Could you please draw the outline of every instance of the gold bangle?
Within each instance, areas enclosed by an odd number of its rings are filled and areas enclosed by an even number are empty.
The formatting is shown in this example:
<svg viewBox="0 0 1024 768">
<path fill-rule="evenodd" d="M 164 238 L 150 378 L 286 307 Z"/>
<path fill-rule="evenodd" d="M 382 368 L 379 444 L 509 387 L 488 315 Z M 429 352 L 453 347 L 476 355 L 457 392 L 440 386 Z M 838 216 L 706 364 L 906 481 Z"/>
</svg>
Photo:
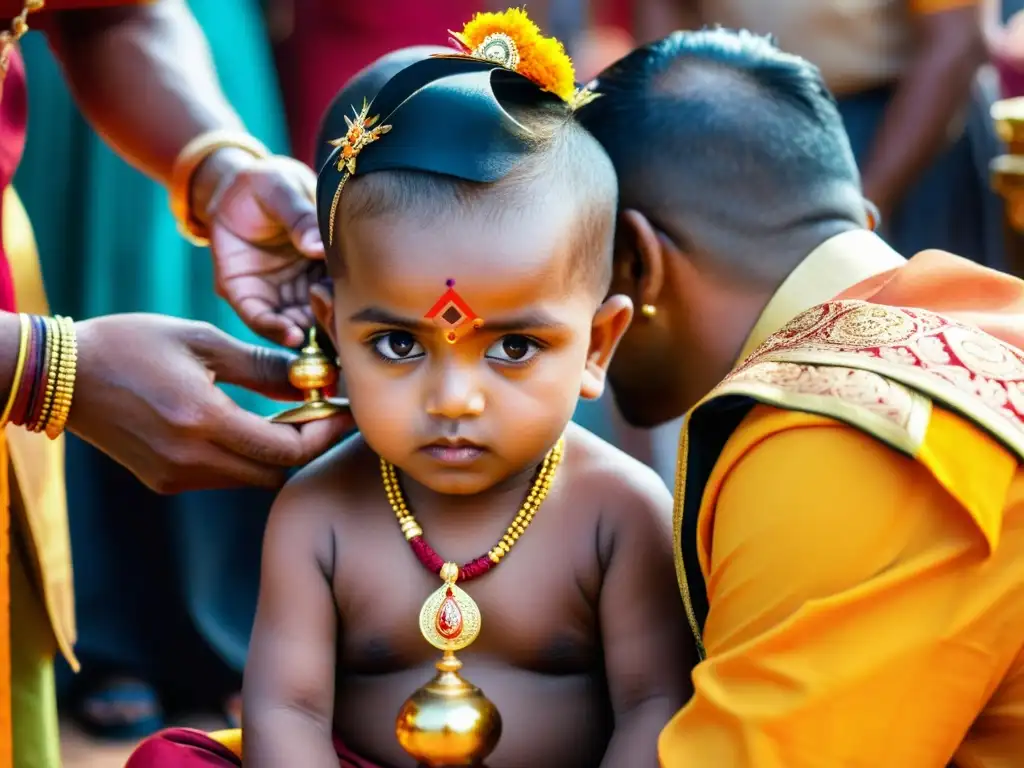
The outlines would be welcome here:
<svg viewBox="0 0 1024 768">
<path fill-rule="evenodd" d="M 195 245 L 209 246 L 209 231 L 196 217 L 192 207 L 192 183 L 196 172 L 203 162 L 219 149 L 232 148 L 244 151 L 259 159 L 269 157 L 271 153 L 263 144 L 249 134 L 239 131 L 214 130 L 201 134 L 188 143 L 181 151 L 174 162 L 168 187 L 171 210 L 183 237 Z"/>
<path fill-rule="evenodd" d="M 10 391 L 8 398 L 0 419 L 0 428 L 8 423 L 19 390 L 26 361 L 28 344 L 31 331 L 31 322 L 28 315 L 21 313 L 19 317 L 20 323 L 20 334 L 18 354 Z"/>
<path fill-rule="evenodd" d="M 37 433 L 43 431 L 48 421 L 52 410 L 58 375 L 61 341 L 59 326 L 54 318 L 45 317 L 44 321 L 47 327 L 46 366 L 43 400 L 38 419 L 29 426 L 30 430 Z"/>
<path fill-rule="evenodd" d="M 57 388 L 59 400 L 59 409 L 55 409 L 55 413 L 47 427 L 47 434 L 52 438 L 56 438 L 63 430 L 67 424 L 72 402 L 75 396 L 75 379 L 78 372 L 78 339 L 75 333 L 75 323 L 71 317 L 60 317 L 59 322 L 63 329 L 63 342 L 62 347 L 65 352 L 60 359 L 60 370 Z"/>
<path fill-rule="evenodd" d="M 39 426 L 40 432 L 48 429 L 56 413 L 58 413 L 65 399 L 66 389 L 63 382 L 69 344 L 63 321 L 60 316 L 56 316 L 54 320 L 57 336 L 57 343 L 54 360 L 48 370 L 48 381 L 53 380 L 53 398 L 48 411 Z"/>
<path fill-rule="evenodd" d="M 56 321 L 61 339 L 61 354 L 58 368 L 53 407 L 45 426 L 45 432 L 50 439 L 56 439 L 64 431 L 71 406 L 77 369 L 77 340 L 73 321 L 69 317 L 57 316 Z"/>
</svg>

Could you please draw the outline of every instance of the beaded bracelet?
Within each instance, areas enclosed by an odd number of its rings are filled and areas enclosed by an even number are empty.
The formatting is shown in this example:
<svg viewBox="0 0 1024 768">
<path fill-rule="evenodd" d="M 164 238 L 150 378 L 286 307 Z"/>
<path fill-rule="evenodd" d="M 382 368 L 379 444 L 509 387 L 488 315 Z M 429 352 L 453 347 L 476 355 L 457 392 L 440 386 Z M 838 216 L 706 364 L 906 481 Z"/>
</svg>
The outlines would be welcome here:
<svg viewBox="0 0 1024 768">
<path fill-rule="evenodd" d="M 44 432 L 54 440 L 63 432 L 72 402 L 77 363 L 77 343 L 73 321 L 61 315 L 53 318 L 22 314 L 18 358 L 5 412 L 5 418 L 0 418 L 0 424 L 9 422 L 35 432 Z"/>
<path fill-rule="evenodd" d="M 39 405 L 38 410 L 32 414 L 32 420 L 28 427 L 32 432 L 41 432 L 48 419 L 51 411 L 55 386 L 55 377 L 52 373 L 56 366 L 60 353 L 61 340 L 56 321 L 49 317 L 43 317 L 47 332 L 46 359 L 46 375 L 44 380 L 38 383 L 40 393 L 38 397 Z"/>
</svg>

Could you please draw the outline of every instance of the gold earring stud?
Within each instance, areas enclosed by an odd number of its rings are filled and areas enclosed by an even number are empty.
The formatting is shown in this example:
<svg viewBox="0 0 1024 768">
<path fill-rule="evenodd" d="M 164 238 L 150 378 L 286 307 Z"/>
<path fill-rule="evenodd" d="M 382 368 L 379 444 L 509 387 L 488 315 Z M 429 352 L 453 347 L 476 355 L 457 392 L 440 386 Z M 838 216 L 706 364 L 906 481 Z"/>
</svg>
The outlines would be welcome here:
<svg viewBox="0 0 1024 768">
<path fill-rule="evenodd" d="M 641 314 L 645 317 L 650 319 L 654 317 L 657 313 L 657 309 L 654 305 L 645 303 L 641 307 Z"/>
</svg>

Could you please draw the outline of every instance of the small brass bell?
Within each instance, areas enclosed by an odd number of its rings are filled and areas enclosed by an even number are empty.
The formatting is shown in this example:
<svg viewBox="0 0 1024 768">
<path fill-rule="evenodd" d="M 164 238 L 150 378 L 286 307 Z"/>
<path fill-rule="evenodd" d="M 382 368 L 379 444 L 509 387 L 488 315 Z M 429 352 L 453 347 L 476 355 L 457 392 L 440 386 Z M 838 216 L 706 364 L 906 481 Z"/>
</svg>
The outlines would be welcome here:
<svg viewBox="0 0 1024 768">
<path fill-rule="evenodd" d="M 348 400 L 343 398 L 328 398 L 324 396 L 324 390 L 333 387 L 338 381 L 338 370 L 323 352 L 316 341 L 316 327 L 310 329 L 306 345 L 289 367 L 289 382 L 297 389 L 304 392 L 304 404 L 271 417 L 271 421 L 278 423 L 300 424 L 328 418 L 348 409 Z"/>
<path fill-rule="evenodd" d="M 499 712 L 478 688 L 457 674 L 462 664 L 449 650 L 436 665 L 437 673 L 432 680 L 418 690 L 404 703 L 397 717 L 396 732 L 399 743 L 406 752 L 426 768 L 462 768 L 482 765 L 483 761 L 495 748 L 501 736 L 502 724 Z"/>
</svg>

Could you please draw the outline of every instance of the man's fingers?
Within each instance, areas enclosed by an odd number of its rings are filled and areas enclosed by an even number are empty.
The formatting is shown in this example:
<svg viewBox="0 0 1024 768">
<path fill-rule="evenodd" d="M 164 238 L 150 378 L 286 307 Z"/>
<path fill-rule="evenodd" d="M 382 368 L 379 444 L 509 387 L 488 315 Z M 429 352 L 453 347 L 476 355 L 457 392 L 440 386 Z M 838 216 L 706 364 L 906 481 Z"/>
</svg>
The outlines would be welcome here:
<svg viewBox="0 0 1024 768">
<path fill-rule="evenodd" d="M 302 444 L 302 449 L 310 461 L 330 449 L 355 430 L 355 423 L 350 411 L 346 410 L 330 418 L 312 422 L 302 425 L 299 430 Z"/>
<path fill-rule="evenodd" d="M 295 467 L 304 465 L 337 444 L 345 435 L 352 431 L 354 424 L 348 412 L 307 424 L 297 429 L 289 424 L 275 424 L 237 406 L 225 395 L 226 403 L 221 407 L 215 439 L 218 444 L 240 456 L 263 465 L 282 467 Z"/>
<path fill-rule="evenodd" d="M 279 311 L 262 298 L 249 297 L 230 302 L 236 312 L 246 325 L 256 333 L 273 342 L 291 348 L 299 347 L 305 338 L 305 331 L 294 319 Z"/>
<path fill-rule="evenodd" d="M 284 310 L 283 315 L 297 326 L 301 328 L 310 328 L 314 323 L 314 318 L 311 309 L 300 307 L 291 307 Z"/>
<path fill-rule="evenodd" d="M 260 195 L 262 205 L 265 210 L 287 228 L 291 240 L 296 249 L 309 258 L 320 259 L 324 258 L 324 250 L 318 227 L 314 200 L 305 192 L 300 180 L 287 183 L 283 174 Z"/>
<path fill-rule="evenodd" d="M 300 393 L 289 383 L 288 376 L 289 365 L 295 358 L 294 354 L 283 350 L 246 343 L 214 328 L 210 328 L 192 343 L 194 353 L 202 360 L 218 381 L 239 386 L 275 399 L 296 399 Z"/>
<path fill-rule="evenodd" d="M 296 322 L 295 318 L 282 311 L 278 305 L 279 295 L 265 283 L 250 279 L 237 278 L 225 283 L 224 296 L 238 315 L 249 328 L 260 335 L 278 344 L 292 348 L 300 346 L 305 338 L 305 326 L 310 325 Z"/>
<path fill-rule="evenodd" d="M 279 466 L 270 466 L 236 454 L 232 450 L 208 444 L 196 466 L 181 476 L 181 482 L 172 479 L 165 489 L 158 489 L 168 493 L 177 493 L 192 490 L 204 490 L 227 489 L 242 487 L 280 488 L 287 480 L 287 470 Z"/>
<path fill-rule="evenodd" d="M 290 425 L 273 423 L 238 406 L 224 393 L 222 401 L 216 403 L 213 438 L 216 443 L 238 455 L 264 465 L 280 467 L 299 467 L 310 459 L 300 432 Z"/>
<path fill-rule="evenodd" d="M 216 442 L 242 456 L 263 464 L 290 467 L 302 466 L 316 458 L 337 444 L 356 429 L 352 414 L 347 409 L 332 417 L 311 422 L 298 427 L 288 424 L 275 424 L 239 407 L 224 395 L 226 402 L 222 408 Z"/>
</svg>

